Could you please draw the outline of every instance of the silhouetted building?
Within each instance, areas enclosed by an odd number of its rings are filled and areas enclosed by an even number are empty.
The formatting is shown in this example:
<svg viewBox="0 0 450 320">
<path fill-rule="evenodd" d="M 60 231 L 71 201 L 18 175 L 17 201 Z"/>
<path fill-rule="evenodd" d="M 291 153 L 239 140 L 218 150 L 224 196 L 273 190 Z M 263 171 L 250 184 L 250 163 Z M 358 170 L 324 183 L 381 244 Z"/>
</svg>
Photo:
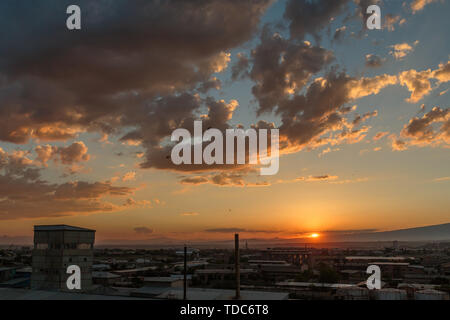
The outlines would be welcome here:
<svg viewBox="0 0 450 320">
<path fill-rule="evenodd" d="M 399 242 L 397 241 L 393 241 L 393 247 L 394 251 L 398 251 L 399 249 Z"/>
<path fill-rule="evenodd" d="M 31 289 L 67 290 L 66 282 L 70 274 L 66 274 L 68 266 L 75 265 L 81 268 L 81 291 L 91 288 L 92 284 L 93 247 L 95 239 L 95 230 L 81 228 L 64 225 L 53 225 L 49 226 L 34 226 L 34 248 L 32 258 L 32 266 Z"/>
</svg>

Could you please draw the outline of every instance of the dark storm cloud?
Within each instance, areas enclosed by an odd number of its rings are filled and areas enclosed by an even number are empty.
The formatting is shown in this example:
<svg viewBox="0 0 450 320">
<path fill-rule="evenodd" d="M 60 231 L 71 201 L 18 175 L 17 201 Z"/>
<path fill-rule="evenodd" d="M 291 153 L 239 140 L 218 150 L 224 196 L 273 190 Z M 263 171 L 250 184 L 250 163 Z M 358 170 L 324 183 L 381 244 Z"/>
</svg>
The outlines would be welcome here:
<svg viewBox="0 0 450 320">
<path fill-rule="evenodd" d="M 56 217 L 77 214 L 85 214 L 103 212 L 110 212 L 117 211 L 130 206 L 126 205 L 118 205 L 104 201 L 102 198 L 109 195 L 110 196 L 118 197 L 127 196 L 134 192 L 133 188 L 115 187 L 108 183 L 101 183 L 75 182 L 58 185 L 39 180 L 31 180 L 24 177 L 20 177 L 8 175 L 0 175 L 0 220 L 11 220 L 27 218 Z"/>
<path fill-rule="evenodd" d="M 219 170 L 213 166 L 174 166 L 170 158 L 171 146 L 166 142 L 175 128 L 187 128 L 191 133 L 194 120 L 203 119 L 204 131 L 209 127 L 226 130 L 238 102 L 202 98 L 197 93 L 220 88 L 220 82 L 215 75 L 225 70 L 230 62 L 230 51 L 249 40 L 256 34 L 261 16 L 272 0 L 199 0 L 193 1 L 163 0 L 42 1 L 33 5 L 23 0 L 13 1 L 7 0 L 0 4 L 0 30 L 3 41 L 0 46 L 0 140 L 23 144 L 32 139 L 51 141 L 72 139 L 82 132 L 99 132 L 119 136 L 122 142 L 141 146 L 144 156 L 141 168 L 150 168 L 192 171 Z M 259 104 L 258 114 L 275 112 L 281 119 L 281 148 L 311 146 L 331 142 L 336 144 L 344 140 L 355 141 L 364 134 L 366 128 L 356 129 L 342 116 L 347 103 L 359 97 L 378 92 L 384 86 L 376 86 L 377 79 L 365 79 L 361 82 L 342 73 L 326 70 L 334 59 L 332 52 L 303 40 L 305 34 L 317 35 L 333 18 L 342 12 L 349 0 L 323 1 L 289 0 L 284 14 L 290 24 L 291 38 L 286 39 L 266 28 L 262 33 L 260 42 L 248 57 L 241 54 L 231 71 L 233 80 L 248 77 L 255 83 L 252 91 Z M 82 9 L 82 31 L 69 32 L 65 26 L 67 4 L 78 4 Z M 321 135 L 336 130 L 343 131 L 332 140 L 320 139 Z M 218 175 L 214 182 L 220 184 L 231 177 Z M 234 169 L 234 166 L 221 166 L 220 170 Z M 318 78 L 318 74 L 323 72 L 325 76 Z"/>
<path fill-rule="evenodd" d="M 381 67 L 386 60 L 376 55 L 371 54 L 367 54 L 365 58 L 365 65 L 368 67 L 372 68 L 376 68 Z"/>
<path fill-rule="evenodd" d="M 73 214 L 82 214 L 117 211 L 123 209 L 125 205 L 118 205 L 106 202 L 102 198 L 107 196 L 114 197 L 125 197 L 131 195 L 135 190 L 134 188 L 113 186 L 108 182 L 89 182 L 79 181 L 60 184 L 53 184 L 41 179 L 40 170 L 30 156 L 29 152 L 17 150 L 9 153 L 0 148 L 0 220 L 8 220 L 30 218 L 65 216 Z M 134 206 L 139 206 L 139 203 L 133 203 Z"/>
<path fill-rule="evenodd" d="M 312 0 L 314 1 L 306 0 L 290 0 L 287 4 L 284 16 L 290 23 L 290 32 L 292 38 L 303 39 L 306 34 L 310 34 L 319 39 L 319 32 L 330 23 L 331 19 L 335 17 L 341 13 L 350 0 Z"/>
<path fill-rule="evenodd" d="M 259 103 L 258 114 L 274 112 L 281 117 L 282 124 L 279 129 L 282 136 L 282 140 L 280 145 L 282 149 L 295 151 L 306 146 L 313 147 L 329 143 L 336 144 L 343 142 L 354 143 L 361 140 L 368 128 L 355 129 L 353 128 L 371 117 L 366 116 L 361 118 L 353 124 L 341 115 L 348 112 L 348 103 L 354 100 L 368 95 L 375 94 L 388 85 L 397 84 L 397 76 L 382 75 L 372 78 L 353 78 L 343 72 L 339 72 L 335 67 L 330 67 L 324 77 L 317 77 L 318 73 L 325 71 L 333 60 L 333 53 L 321 47 L 314 46 L 307 42 L 301 42 L 284 39 L 277 33 L 271 33 L 267 27 L 261 38 L 261 42 L 253 51 L 251 59 L 252 68 L 249 72 L 249 76 L 255 83 L 252 92 Z M 324 139 L 320 138 L 323 134 L 335 131 L 341 131 L 331 139 Z"/>
<path fill-rule="evenodd" d="M 149 108 L 151 117 L 143 119 L 148 122 L 142 123 L 142 127 L 137 131 L 130 133 L 135 137 L 139 137 L 147 151 L 146 154 L 146 161 L 140 164 L 142 168 L 147 168 L 168 169 L 176 171 L 205 171 L 217 169 L 234 169 L 236 165 L 175 165 L 171 159 L 172 144 L 161 145 L 162 139 L 171 136 L 174 129 L 181 128 L 186 128 L 193 136 L 194 128 L 194 121 L 200 119 L 200 115 L 195 112 L 203 105 L 209 110 L 201 117 L 203 130 L 204 132 L 209 128 L 214 128 L 224 131 L 230 127 L 228 121 L 232 119 L 233 112 L 238 105 L 237 101 L 233 100 L 228 103 L 222 100 L 217 101 L 210 97 L 201 100 L 197 95 L 188 94 L 184 94 L 180 96 L 167 96 L 153 102 Z M 146 125 L 150 122 L 155 124 L 150 126 Z M 123 138 L 129 137 L 129 134 Z"/>
<path fill-rule="evenodd" d="M 342 41 L 345 36 L 347 29 L 346 25 L 336 29 L 334 34 L 333 39 L 335 41 Z"/>
<path fill-rule="evenodd" d="M 237 62 L 233 65 L 232 70 L 232 79 L 235 80 L 242 79 L 248 76 L 249 60 L 246 54 L 244 53 L 238 53 L 237 56 Z"/>
<path fill-rule="evenodd" d="M 226 51 L 248 40 L 256 29 L 261 15 L 270 3 L 270 0 L 192 1 L 140 1 L 44 1 L 31 4 L 27 1 L 6 1 L 0 3 L 1 56 L 0 115 L 0 140 L 24 144 L 31 138 L 39 138 L 43 140 L 63 140 L 75 137 L 77 133 L 84 130 L 116 133 L 124 126 L 141 126 L 144 119 L 151 125 L 152 118 L 145 106 L 155 97 L 194 89 L 197 85 L 211 80 L 211 75 L 224 69 L 229 61 Z M 82 9 L 82 31 L 70 32 L 65 28 L 66 8 L 69 4 L 78 4 Z"/>
<path fill-rule="evenodd" d="M 320 47 L 315 47 L 303 42 L 299 43 L 293 42 L 283 38 L 277 33 L 272 33 L 267 27 L 262 34 L 260 45 L 253 50 L 252 59 L 253 66 L 250 72 L 250 77 L 256 84 L 252 90 L 259 103 L 259 112 L 271 111 L 286 94 L 300 91 L 306 84 L 310 80 L 311 76 L 320 71 L 334 59 L 332 52 Z"/>
<path fill-rule="evenodd" d="M 409 138 L 408 143 L 412 145 L 420 145 L 424 146 L 431 145 L 442 145 L 446 146 L 450 145 L 450 108 L 446 108 L 434 107 L 432 110 L 425 114 L 420 118 L 416 117 L 412 118 L 408 124 L 404 126 L 401 134 L 403 138 Z"/>
</svg>

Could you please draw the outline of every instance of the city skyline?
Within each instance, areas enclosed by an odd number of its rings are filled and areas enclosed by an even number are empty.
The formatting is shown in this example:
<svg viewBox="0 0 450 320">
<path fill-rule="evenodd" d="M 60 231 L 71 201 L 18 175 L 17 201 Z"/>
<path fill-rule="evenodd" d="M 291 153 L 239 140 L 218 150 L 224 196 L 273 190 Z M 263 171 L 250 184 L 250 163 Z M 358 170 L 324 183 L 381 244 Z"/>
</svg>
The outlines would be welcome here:
<svg viewBox="0 0 450 320">
<path fill-rule="evenodd" d="M 0 4 L 0 108 L 0 239 L 30 238 L 34 225 L 74 225 L 97 230 L 97 240 L 120 239 L 138 241 L 149 239 L 203 240 L 223 240 L 238 232 L 246 238 L 314 238 L 325 241 L 330 233 L 358 233 L 394 230 L 450 223 L 450 170 L 450 110 L 448 105 L 450 74 L 450 44 L 448 38 L 450 3 L 446 1 L 367 1 L 363 0 L 309 1 L 281 0 L 185 2 L 167 1 L 96 1 L 61 1 L 30 6 L 24 2 L 7 0 Z M 234 128 L 280 129 L 280 162 L 277 176 L 260 176 L 258 166 L 209 167 L 205 165 L 175 166 L 170 161 L 170 136 L 177 127 L 192 131 L 195 120 L 203 120 L 203 127 L 223 130 Z M 80 5 L 82 13 L 82 30 L 68 31 L 65 24 L 68 3 Z M 382 30 L 367 30 L 365 10 L 369 4 L 379 4 L 382 15 Z"/>
</svg>

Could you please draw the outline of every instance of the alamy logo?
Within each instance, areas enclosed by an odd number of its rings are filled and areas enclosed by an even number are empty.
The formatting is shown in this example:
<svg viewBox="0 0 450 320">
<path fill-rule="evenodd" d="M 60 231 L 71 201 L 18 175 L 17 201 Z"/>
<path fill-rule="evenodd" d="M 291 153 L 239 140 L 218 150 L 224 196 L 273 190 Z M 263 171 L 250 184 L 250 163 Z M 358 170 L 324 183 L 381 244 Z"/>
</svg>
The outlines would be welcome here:
<svg viewBox="0 0 450 320">
<path fill-rule="evenodd" d="M 381 28 L 381 8 L 377 5 L 370 5 L 367 9 L 366 13 L 371 15 L 369 16 L 366 23 L 368 29 L 370 30 L 374 30 L 375 29 L 380 30 Z"/>
<path fill-rule="evenodd" d="M 188 164 L 192 164 L 199 165 L 203 164 L 210 165 L 231 165 L 235 164 L 242 165 L 246 164 L 246 158 L 247 152 L 246 147 L 248 139 L 248 164 L 256 165 L 261 164 L 260 171 L 261 175 L 276 175 L 279 169 L 279 129 L 270 129 L 270 156 L 268 150 L 268 129 L 250 129 L 246 130 L 240 129 L 226 129 L 225 146 L 223 133 L 218 129 L 208 129 L 203 133 L 202 121 L 194 121 L 194 137 L 192 137 L 190 132 L 186 129 L 176 129 L 172 134 L 171 141 L 180 142 L 173 147 L 171 154 L 172 161 L 175 165 Z M 210 142 L 207 146 L 203 149 L 204 142 Z M 192 144 L 194 150 L 192 155 Z M 226 153 L 224 158 L 224 148 Z"/>
<path fill-rule="evenodd" d="M 368 289 L 370 290 L 377 289 L 381 289 L 381 270 L 379 266 L 375 265 L 370 265 L 367 270 L 366 273 L 371 275 L 367 280 L 366 284 Z"/>
<path fill-rule="evenodd" d="M 66 273 L 70 275 L 67 280 L 66 285 L 68 290 L 81 290 L 81 270 L 79 266 L 75 265 L 70 265 L 67 269 Z"/>
<path fill-rule="evenodd" d="M 71 15 L 66 19 L 66 25 L 69 30 L 81 30 L 81 10 L 79 6 L 75 5 L 71 5 L 67 8 L 66 13 Z"/>
</svg>

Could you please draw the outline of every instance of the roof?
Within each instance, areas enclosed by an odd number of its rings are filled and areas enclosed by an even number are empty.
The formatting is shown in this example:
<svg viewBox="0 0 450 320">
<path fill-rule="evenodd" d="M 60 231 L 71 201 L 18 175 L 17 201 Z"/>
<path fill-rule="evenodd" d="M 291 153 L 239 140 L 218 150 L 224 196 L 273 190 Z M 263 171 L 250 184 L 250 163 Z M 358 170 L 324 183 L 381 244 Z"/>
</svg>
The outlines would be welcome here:
<svg viewBox="0 0 450 320">
<path fill-rule="evenodd" d="M 151 287 L 146 286 L 133 290 L 130 294 L 130 296 L 141 297 L 153 298 L 158 296 L 164 293 L 168 289 L 165 287 Z"/>
<path fill-rule="evenodd" d="M 413 259 L 414 258 L 404 257 L 389 257 L 371 256 L 349 256 L 344 259 L 349 260 L 375 260 L 384 261 L 382 260 L 391 261 L 401 261 L 409 259 Z"/>
<path fill-rule="evenodd" d="M 417 290 L 432 289 L 433 289 L 440 286 L 438 285 L 426 284 L 408 283 L 399 283 L 397 287 L 401 289 L 402 288 L 412 288 Z"/>
<path fill-rule="evenodd" d="M 136 298 L 117 296 L 95 295 L 91 294 L 73 293 L 68 292 L 48 291 L 21 289 L 4 288 L 0 288 L 0 300 L 131 300 L 129 299 L 136 300 Z"/>
<path fill-rule="evenodd" d="M 405 263 L 391 262 L 371 262 L 371 264 L 375 265 L 379 265 L 383 266 L 381 265 L 392 266 L 409 266 L 409 263 Z"/>
<path fill-rule="evenodd" d="M 17 278 L 11 279 L 7 281 L 0 283 L 0 287 L 12 287 L 17 286 L 22 284 L 27 283 L 31 280 L 30 279 L 29 277 L 23 277 L 21 278 Z"/>
<path fill-rule="evenodd" d="M 249 260 L 248 263 L 254 265 L 254 264 L 259 265 L 291 265 L 287 262 L 282 260 L 278 261 L 266 260 Z"/>
<path fill-rule="evenodd" d="M 112 279 L 122 278 L 120 277 L 122 276 L 108 272 L 101 272 L 93 271 L 92 274 L 92 278 Z"/>
<path fill-rule="evenodd" d="M 425 267 L 420 265 L 409 265 L 410 268 L 421 269 L 425 269 Z"/>
<path fill-rule="evenodd" d="M 188 288 L 187 295 L 188 300 L 232 300 L 236 294 L 234 290 L 192 288 Z M 167 289 L 142 287 L 138 289 L 131 294 L 133 295 L 154 297 L 160 299 L 166 299 L 183 300 L 183 290 L 174 288 Z M 287 300 L 289 295 L 288 293 L 284 292 L 254 291 L 241 290 L 241 300 L 257 300 L 261 301 L 268 300 Z"/>
<path fill-rule="evenodd" d="M 190 267 L 197 267 L 206 265 L 210 264 L 206 261 L 189 261 L 188 263 L 187 261 L 187 266 Z M 180 262 L 173 265 L 176 267 L 180 267 L 184 266 L 184 262 Z"/>
<path fill-rule="evenodd" d="M 424 289 L 426 290 L 417 291 L 418 294 L 422 294 L 435 295 L 439 295 L 446 296 L 447 294 L 448 293 L 432 289 Z"/>
<path fill-rule="evenodd" d="M 346 288 L 351 287 L 353 288 L 358 287 L 354 284 L 336 284 L 322 283 L 302 282 L 280 282 L 275 284 L 278 286 L 285 287 L 301 287 L 306 288 L 310 287 L 325 288 Z"/>
<path fill-rule="evenodd" d="M 168 277 L 144 277 L 144 282 L 166 282 L 170 283 L 175 282 L 182 280 L 183 279 L 178 278 Z"/>
<path fill-rule="evenodd" d="M 146 267 L 131 269 L 118 270 L 114 270 L 113 273 L 122 274 L 134 273 L 143 272 L 147 271 L 152 270 L 156 267 L 154 266 L 150 267 Z"/>
<path fill-rule="evenodd" d="M 364 272 L 361 270 L 342 270 L 339 272 L 343 273 L 348 274 L 358 274 Z"/>
<path fill-rule="evenodd" d="M 405 293 L 405 291 L 400 289 L 394 288 L 383 288 L 378 290 L 375 292 L 384 293 Z"/>
<path fill-rule="evenodd" d="M 72 231 L 91 232 L 95 232 L 95 230 L 85 228 L 77 227 L 66 225 L 37 225 L 39 226 L 34 226 L 34 231 Z"/>
<path fill-rule="evenodd" d="M 18 269 L 18 267 L 0 267 L 0 272 L 7 271 L 13 271 Z"/>
<path fill-rule="evenodd" d="M 200 269 L 195 271 L 196 274 L 235 274 L 235 270 L 229 269 Z M 255 273 L 256 271 L 252 269 L 240 269 L 240 273 L 242 274 L 251 273 Z"/>
</svg>

